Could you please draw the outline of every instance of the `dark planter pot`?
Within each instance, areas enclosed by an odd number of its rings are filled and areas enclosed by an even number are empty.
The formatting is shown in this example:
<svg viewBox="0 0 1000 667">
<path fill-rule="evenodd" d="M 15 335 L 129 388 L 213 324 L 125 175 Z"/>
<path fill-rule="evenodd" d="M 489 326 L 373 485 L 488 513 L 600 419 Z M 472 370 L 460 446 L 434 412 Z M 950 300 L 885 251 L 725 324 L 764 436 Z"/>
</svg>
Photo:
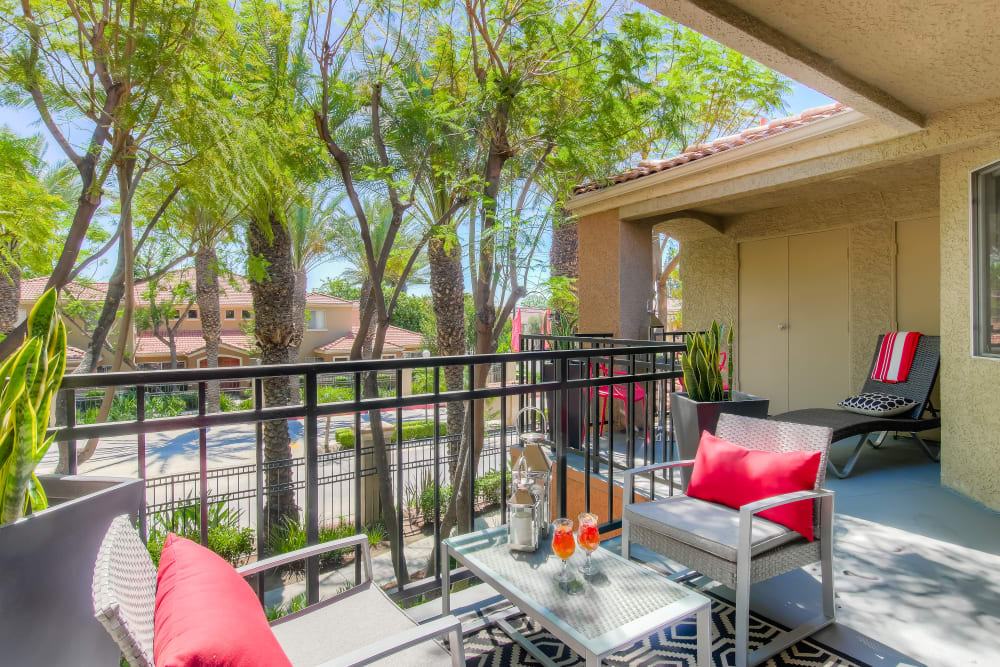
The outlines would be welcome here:
<svg viewBox="0 0 1000 667">
<path fill-rule="evenodd" d="M 70 665 L 106 667 L 119 664 L 120 652 L 108 633 L 94 617 L 91 591 L 94 565 L 101 540 L 114 517 L 123 514 L 136 518 L 144 492 L 143 480 L 124 478 L 39 475 L 51 507 L 7 525 L 0 526 L 0 561 L 3 571 L 0 581 L 0 607 L 5 613 L 0 628 L 3 665 Z"/>
<path fill-rule="evenodd" d="M 674 435 L 677 444 L 680 460 L 695 459 L 702 431 L 714 434 L 719 417 L 722 413 L 765 419 L 768 413 L 769 400 L 740 392 L 733 392 L 734 400 L 713 402 L 698 402 L 690 399 L 686 392 L 675 392 L 670 395 L 670 409 Z M 690 480 L 690 467 L 681 468 L 684 489 Z"/>
</svg>

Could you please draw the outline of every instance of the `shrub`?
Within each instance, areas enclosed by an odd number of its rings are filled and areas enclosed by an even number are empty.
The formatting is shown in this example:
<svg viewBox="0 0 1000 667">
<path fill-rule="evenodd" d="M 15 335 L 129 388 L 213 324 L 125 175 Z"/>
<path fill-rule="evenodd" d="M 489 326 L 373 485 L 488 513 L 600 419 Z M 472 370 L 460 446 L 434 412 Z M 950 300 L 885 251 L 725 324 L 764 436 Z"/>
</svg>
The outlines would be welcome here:
<svg viewBox="0 0 1000 667">
<path fill-rule="evenodd" d="M 239 526 L 243 511 L 229 507 L 223 501 L 210 506 L 208 517 L 208 548 L 222 557 L 236 567 L 245 563 L 249 556 L 255 552 L 256 534 L 252 528 Z M 180 536 L 200 543 L 200 503 L 196 499 L 192 504 L 186 505 L 171 512 L 165 512 L 154 515 L 147 542 L 147 548 L 154 562 L 158 565 L 164 542 L 168 533 L 173 532 Z"/>
<path fill-rule="evenodd" d="M 424 487 L 420 495 L 420 510 L 425 521 L 434 521 L 434 508 L 435 502 L 433 485 L 429 485 Z M 452 495 L 452 487 L 449 485 L 443 485 L 440 489 L 440 516 L 443 514 L 449 503 Z"/>
<path fill-rule="evenodd" d="M 287 518 L 282 526 L 272 531 L 269 540 L 269 553 L 274 554 L 286 553 L 306 547 L 306 529 L 300 522 Z M 355 532 L 354 526 L 342 517 L 337 524 L 319 526 L 319 543 L 353 536 Z M 320 569 L 328 569 L 340 565 L 345 556 L 353 551 L 352 546 L 324 553 L 320 557 Z M 385 529 L 382 523 L 374 523 L 364 528 L 364 532 L 368 535 L 370 545 L 374 546 L 385 539 Z M 298 572 L 305 566 L 302 561 L 288 565 L 289 569 Z"/>
<path fill-rule="evenodd" d="M 402 435 L 404 440 L 424 439 L 432 437 L 434 432 L 433 421 L 422 421 L 404 422 L 402 428 Z M 354 448 L 354 435 L 353 428 L 348 427 L 336 430 L 334 435 L 338 443 L 345 448 Z M 445 435 L 447 426 L 443 421 L 439 425 L 439 435 Z M 390 436 L 390 438 L 395 438 L 395 429 Z"/>
<path fill-rule="evenodd" d="M 496 470 L 488 473 L 477 479 L 475 483 L 476 496 L 488 505 L 493 505 L 500 504 L 502 495 L 506 493 L 506 485 L 501 482 L 500 470 Z M 508 484 L 510 481 L 510 472 L 508 469 L 506 477 Z"/>
</svg>

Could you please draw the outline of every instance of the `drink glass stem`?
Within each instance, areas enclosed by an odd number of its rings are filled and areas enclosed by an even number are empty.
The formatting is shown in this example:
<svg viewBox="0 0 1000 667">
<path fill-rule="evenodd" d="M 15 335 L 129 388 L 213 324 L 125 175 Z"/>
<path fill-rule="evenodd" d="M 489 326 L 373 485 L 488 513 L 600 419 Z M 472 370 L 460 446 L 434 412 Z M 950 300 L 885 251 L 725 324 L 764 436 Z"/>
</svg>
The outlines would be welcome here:
<svg viewBox="0 0 1000 667">
<path fill-rule="evenodd" d="M 559 578 L 560 582 L 565 583 L 568 581 L 568 559 L 562 559 L 562 565 L 560 574 Z"/>
</svg>

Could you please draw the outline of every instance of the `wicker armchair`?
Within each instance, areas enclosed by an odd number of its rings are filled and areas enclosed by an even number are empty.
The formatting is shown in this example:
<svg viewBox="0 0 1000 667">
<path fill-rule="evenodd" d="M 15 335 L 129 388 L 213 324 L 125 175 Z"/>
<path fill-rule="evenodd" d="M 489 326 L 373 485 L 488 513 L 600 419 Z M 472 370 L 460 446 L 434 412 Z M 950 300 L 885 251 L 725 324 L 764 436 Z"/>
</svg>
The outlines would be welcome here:
<svg viewBox="0 0 1000 667">
<path fill-rule="evenodd" d="M 372 580 L 372 567 L 367 536 L 362 534 L 309 547 L 257 562 L 237 570 L 242 576 L 249 576 L 285 563 L 321 554 L 334 549 L 360 546 L 363 554 L 364 582 L 345 592 L 272 622 L 272 630 L 294 667 L 375 664 L 383 665 L 450 665 L 457 667 L 465 664 L 461 625 L 454 616 L 446 616 L 421 625 L 415 624 Z M 153 620 L 157 573 L 146 548 L 125 514 L 113 521 L 100 547 L 94 572 L 93 595 L 95 614 L 111 635 L 132 667 L 153 667 Z M 451 654 L 431 640 L 448 635 Z"/>
<path fill-rule="evenodd" d="M 682 495 L 673 495 L 647 502 L 634 503 L 635 475 L 693 465 L 693 460 L 648 465 L 626 472 L 624 491 L 628 504 L 624 505 L 622 539 L 624 555 L 630 558 L 632 545 L 640 545 L 734 589 L 736 593 L 736 666 L 741 667 L 760 663 L 803 638 L 832 623 L 835 619 L 832 552 L 833 494 L 823 488 L 827 457 L 833 432 L 828 428 L 779 422 L 722 414 L 719 419 L 715 435 L 725 440 L 751 449 L 767 451 L 820 451 L 822 457 L 814 490 L 790 493 L 760 500 L 736 509 Z M 748 656 L 750 585 L 811 564 L 819 561 L 822 565 L 822 616 L 785 633 Z M 805 499 L 814 499 L 814 524 L 816 539 L 811 542 L 792 530 L 757 516 L 761 511 Z"/>
</svg>

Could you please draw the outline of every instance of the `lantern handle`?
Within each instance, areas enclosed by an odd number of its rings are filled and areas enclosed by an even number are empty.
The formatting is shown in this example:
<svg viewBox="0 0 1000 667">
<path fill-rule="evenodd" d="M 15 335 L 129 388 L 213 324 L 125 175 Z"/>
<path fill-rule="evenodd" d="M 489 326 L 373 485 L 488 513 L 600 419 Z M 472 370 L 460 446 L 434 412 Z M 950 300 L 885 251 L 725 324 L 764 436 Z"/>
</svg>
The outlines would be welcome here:
<svg viewBox="0 0 1000 667">
<path fill-rule="evenodd" d="M 530 405 L 521 409 L 518 413 L 516 419 L 516 428 L 519 438 L 522 434 L 521 425 L 521 416 L 528 411 L 536 411 L 541 417 L 543 425 L 543 431 L 547 433 L 548 431 L 548 426 L 545 414 L 542 410 L 535 406 L 530 406 Z"/>
</svg>

